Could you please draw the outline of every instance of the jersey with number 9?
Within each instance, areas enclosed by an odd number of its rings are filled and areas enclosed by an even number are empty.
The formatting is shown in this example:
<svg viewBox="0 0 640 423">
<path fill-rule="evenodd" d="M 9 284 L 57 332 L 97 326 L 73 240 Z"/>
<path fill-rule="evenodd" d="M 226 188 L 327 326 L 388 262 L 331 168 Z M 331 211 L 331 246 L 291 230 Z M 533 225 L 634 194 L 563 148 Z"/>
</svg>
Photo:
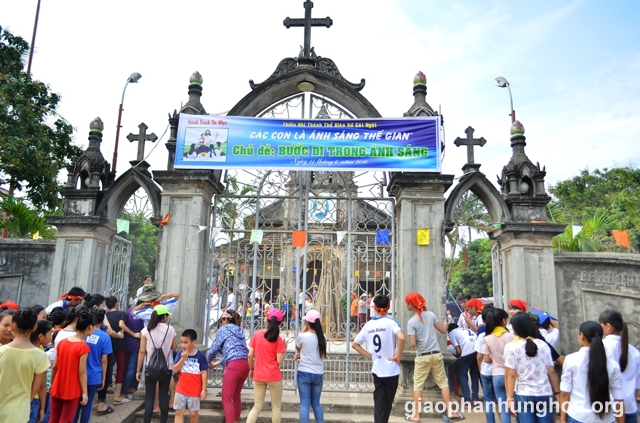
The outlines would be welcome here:
<svg viewBox="0 0 640 423">
<path fill-rule="evenodd" d="M 396 345 L 396 333 L 401 330 L 400 324 L 394 319 L 387 316 L 373 318 L 367 322 L 353 341 L 360 345 L 367 344 L 367 351 L 371 354 L 373 363 L 372 369 L 372 373 L 379 377 L 387 377 L 399 375 L 400 368 L 397 362 L 388 360 L 394 356 Z"/>
</svg>

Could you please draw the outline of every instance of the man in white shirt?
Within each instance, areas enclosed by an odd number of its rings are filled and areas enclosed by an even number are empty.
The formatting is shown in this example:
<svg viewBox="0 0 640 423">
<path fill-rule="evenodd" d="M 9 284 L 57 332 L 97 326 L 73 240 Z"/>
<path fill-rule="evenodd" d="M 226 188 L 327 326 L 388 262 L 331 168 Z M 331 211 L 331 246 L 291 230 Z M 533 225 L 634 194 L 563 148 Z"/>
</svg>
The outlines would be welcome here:
<svg viewBox="0 0 640 423">
<path fill-rule="evenodd" d="M 372 369 L 374 384 L 374 423 L 387 423 L 390 415 L 397 389 L 400 370 L 399 364 L 404 348 L 405 338 L 398 322 L 386 315 L 389 307 L 389 298 L 383 295 L 378 295 L 373 300 L 378 315 L 365 324 L 352 343 L 352 347 L 360 354 L 373 361 Z M 368 351 L 362 347 L 366 343 Z M 395 348 L 397 338 L 397 349 Z"/>
<path fill-rule="evenodd" d="M 214 286 L 212 289 L 212 293 L 210 299 L 210 307 L 209 318 L 210 324 L 215 323 L 218 321 L 221 315 L 221 302 L 220 297 L 218 293 L 218 287 Z"/>
<path fill-rule="evenodd" d="M 306 296 L 302 288 L 299 289 L 298 300 L 298 311 L 297 315 L 298 319 L 301 319 L 303 315 L 304 317 L 304 312 L 305 302 Z"/>
<path fill-rule="evenodd" d="M 228 291 L 226 308 L 225 306 L 224 311 L 231 310 L 236 310 L 236 299 L 232 288 L 229 288 Z"/>
<path fill-rule="evenodd" d="M 477 354 L 474 348 L 477 336 L 472 330 L 460 328 L 454 323 L 448 325 L 449 337 L 453 346 L 456 350 L 456 355 L 458 358 L 458 382 L 462 389 L 464 400 L 466 402 L 473 402 L 478 401 L 479 377 L 479 371 L 477 361 Z M 471 396 L 469 391 L 468 374 L 471 373 Z"/>
</svg>

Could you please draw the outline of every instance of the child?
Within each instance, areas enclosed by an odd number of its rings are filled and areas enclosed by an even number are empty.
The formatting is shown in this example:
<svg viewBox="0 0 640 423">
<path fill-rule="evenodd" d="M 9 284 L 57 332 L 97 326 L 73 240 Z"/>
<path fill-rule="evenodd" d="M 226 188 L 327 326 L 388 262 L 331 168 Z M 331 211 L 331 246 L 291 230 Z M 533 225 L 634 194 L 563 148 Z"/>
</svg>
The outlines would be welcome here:
<svg viewBox="0 0 640 423">
<path fill-rule="evenodd" d="M 45 374 L 48 368 L 48 360 L 43 351 L 34 347 L 30 340 L 30 335 L 36 326 L 37 316 L 29 307 L 15 312 L 12 317 L 11 327 L 14 340 L 6 345 L 0 347 L 0 423 L 26 422 L 29 418 L 30 410 L 30 402 L 41 386 L 41 381 L 45 379 Z"/>
<path fill-rule="evenodd" d="M 79 405 L 85 405 L 88 401 L 87 376 L 86 367 L 90 347 L 84 341 L 85 337 L 92 335 L 94 319 L 87 307 L 76 307 L 74 315 L 76 319 L 76 334 L 63 340 L 58 344 L 56 358 L 52 369 L 51 378 L 52 382 L 51 389 L 51 414 L 50 423 L 65 423 L 73 421 Z"/>
<path fill-rule="evenodd" d="M 192 329 L 187 329 L 182 333 L 180 343 L 182 350 L 178 351 L 173 368 L 173 372 L 179 376 L 174 399 L 175 423 L 184 423 L 184 417 L 185 409 L 188 404 L 189 410 L 189 423 L 198 423 L 198 412 L 200 408 L 200 401 L 205 401 L 207 394 L 207 382 L 209 365 L 204 354 L 195 348 L 197 337 L 197 333 Z"/>
<path fill-rule="evenodd" d="M 389 298 L 384 295 L 377 295 L 372 301 L 375 311 L 378 315 L 366 323 L 356 337 L 352 346 L 357 352 L 373 361 L 372 371 L 375 388 L 374 393 L 374 422 L 379 423 L 384 423 L 388 422 L 398 386 L 400 370 L 399 364 L 404 348 L 405 338 L 398 322 L 386 315 L 389 305 Z M 369 352 L 361 346 L 366 342 Z M 397 348 L 394 353 L 395 338 L 397 338 Z"/>
<path fill-rule="evenodd" d="M 31 402 L 31 411 L 29 421 L 29 423 L 33 423 L 45 421 L 49 422 L 48 392 L 47 392 L 50 385 L 50 369 L 49 369 L 45 378 L 43 378 L 35 398 Z M 35 331 L 31 333 L 30 338 L 31 343 L 37 348 L 44 351 L 43 347 L 47 345 L 51 342 L 52 332 L 52 327 L 51 322 L 44 320 L 38 320 Z M 51 367 L 51 362 L 48 366 Z"/>
<path fill-rule="evenodd" d="M 479 375 L 479 369 L 477 363 L 477 354 L 474 349 L 475 343 L 477 337 L 476 333 L 469 329 L 464 329 L 459 327 L 454 323 L 450 323 L 447 328 L 451 342 L 456 351 L 456 357 L 458 357 L 458 382 L 462 388 L 463 396 L 465 402 L 473 402 L 478 401 Z M 471 393 L 469 389 L 468 375 L 471 374 Z"/>
</svg>

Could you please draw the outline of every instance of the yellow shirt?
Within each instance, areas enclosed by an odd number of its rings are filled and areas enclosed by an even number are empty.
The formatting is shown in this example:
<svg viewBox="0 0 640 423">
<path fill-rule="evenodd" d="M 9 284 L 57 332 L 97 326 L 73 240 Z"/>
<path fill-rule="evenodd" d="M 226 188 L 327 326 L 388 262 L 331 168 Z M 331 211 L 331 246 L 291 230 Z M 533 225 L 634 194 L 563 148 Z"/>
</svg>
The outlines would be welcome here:
<svg viewBox="0 0 640 423">
<path fill-rule="evenodd" d="M 31 396 L 31 391 L 34 375 L 46 372 L 49 367 L 49 360 L 45 353 L 36 347 L 28 349 L 20 349 L 5 345 L 0 348 L 0 391 L 3 391 L 0 395 L 0 423 L 6 423 L 25 422 L 29 420 Z"/>
</svg>

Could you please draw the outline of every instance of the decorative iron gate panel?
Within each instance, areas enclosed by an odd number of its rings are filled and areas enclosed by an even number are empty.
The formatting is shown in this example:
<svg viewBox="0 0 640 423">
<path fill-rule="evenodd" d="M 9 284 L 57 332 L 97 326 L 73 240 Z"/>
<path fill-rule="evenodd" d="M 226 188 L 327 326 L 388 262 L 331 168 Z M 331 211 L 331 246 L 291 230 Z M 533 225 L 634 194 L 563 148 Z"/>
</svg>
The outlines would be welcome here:
<svg viewBox="0 0 640 423">
<path fill-rule="evenodd" d="M 132 244 L 130 241 L 115 235 L 112 241 L 107 276 L 107 296 L 115 296 L 123 307 L 128 306 L 128 298 L 129 274 L 131 258 Z"/>
<path fill-rule="evenodd" d="M 219 234 L 212 242 L 209 292 L 216 288 L 222 309 L 227 305 L 228 289 L 232 289 L 238 305 L 252 308 L 251 317 L 244 313 L 243 325 L 248 340 L 256 330 L 265 328 L 264 309 L 268 302 L 286 313 L 280 333 L 289 348 L 283 367 L 284 389 L 295 389 L 295 339 L 300 328 L 300 318 L 305 308 L 312 307 L 321 313 L 323 330 L 328 341 L 327 350 L 329 356 L 325 362 L 324 390 L 372 390 L 371 362 L 351 349 L 350 345 L 362 323 L 370 318 L 368 295 L 386 294 L 392 297 L 392 309 L 399 304 L 395 296 L 395 265 L 394 202 L 392 198 L 362 195 L 383 192 L 384 175 L 367 174 L 360 180 L 351 172 L 323 172 L 241 171 L 233 175 L 227 175 L 227 193 L 214 198 L 213 226 Z M 220 310 L 208 303 L 205 333 L 209 333 L 209 342 L 214 338 Z M 293 241 L 295 231 L 306 231 L 306 242 L 300 246 Z M 355 296 L 361 317 L 352 318 L 349 311 Z M 221 382 L 220 371 L 211 371 L 210 382 L 215 386 Z M 365 192 L 368 185 L 375 188 Z M 307 300 L 300 305 L 303 296 Z"/>
</svg>

